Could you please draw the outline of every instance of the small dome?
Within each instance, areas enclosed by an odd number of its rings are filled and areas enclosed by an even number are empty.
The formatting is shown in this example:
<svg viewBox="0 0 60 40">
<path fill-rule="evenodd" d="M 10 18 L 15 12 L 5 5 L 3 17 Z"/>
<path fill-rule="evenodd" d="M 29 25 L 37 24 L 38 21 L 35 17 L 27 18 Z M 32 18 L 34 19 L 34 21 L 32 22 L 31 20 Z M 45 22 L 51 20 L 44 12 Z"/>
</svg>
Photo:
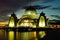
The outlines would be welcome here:
<svg viewBox="0 0 60 40">
<path fill-rule="evenodd" d="M 11 16 L 16 16 L 14 12 L 13 11 L 13 15 L 12 13 Z"/>
<path fill-rule="evenodd" d="M 36 11 L 36 9 L 30 6 L 31 7 L 27 7 L 26 10 L 27 11 L 28 10 L 32 10 Z"/>
<path fill-rule="evenodd" d="M 32 8 L 33 7 L 28 7 L 27 9 L 26 7 L 25 14 L 31 15 L 32 14 L 36 14 L 36 9 Z"/>
<path fill-rule="evenodd" d="M 41 14 L 41 16 L 45 16 L 45 13 L 41 12 L 40 16 Z"/>
</svg>

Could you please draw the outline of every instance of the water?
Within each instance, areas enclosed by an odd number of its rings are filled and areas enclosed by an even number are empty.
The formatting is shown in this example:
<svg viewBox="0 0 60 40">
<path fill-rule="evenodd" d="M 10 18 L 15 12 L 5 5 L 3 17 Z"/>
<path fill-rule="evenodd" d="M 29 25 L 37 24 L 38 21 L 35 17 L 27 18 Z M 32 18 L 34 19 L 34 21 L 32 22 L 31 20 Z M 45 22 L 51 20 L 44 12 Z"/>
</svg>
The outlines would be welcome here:
<svg viewBox="0 0 60 40">
<path fill-rule="evenodd" d="M 54 39 L 52 40 L 57 39 L 55 40 L 60 39 L 59 35 L 60 37 L 60 31 L 38 31 L 28 32 L 24 32 L 12 31 L 0 30 L 0 40 L 50 40 Z"/>
</svg>

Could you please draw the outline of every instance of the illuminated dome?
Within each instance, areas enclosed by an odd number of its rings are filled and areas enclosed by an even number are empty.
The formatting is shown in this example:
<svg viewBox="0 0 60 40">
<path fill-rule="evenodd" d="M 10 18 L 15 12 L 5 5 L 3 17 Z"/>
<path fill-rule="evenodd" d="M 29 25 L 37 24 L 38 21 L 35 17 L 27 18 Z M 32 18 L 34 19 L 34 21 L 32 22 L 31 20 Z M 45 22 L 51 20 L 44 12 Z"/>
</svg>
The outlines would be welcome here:
<svg viewBox="0 0 60 40">
<path fill-rule="evenodd" d="M 36 14 L 36 9 L 35 9 L 31 7 L 30 7 L 26 9 L 25 13 L 29 15 L 34 14 Z"/>
<path fill-rule="evenodd" d="M 21 27 L 34 27 L 32 28 L 36 27 L 36 25 L 34 21 L 29 17 L 27 16 L 23 16 L 22 19 L 21 18 L 18 22 L 18 25 Z"/>
<path fill-rule="evenodd" d="M 36 14 L 36 9 L 32 8 L 33 7 L 29 7 L 27 8 L 26 8 L 24 16 L 25 15 L 29 15 L 31 19 L 38 19 L 39 17 L 37 13 Z"/>
</svg>

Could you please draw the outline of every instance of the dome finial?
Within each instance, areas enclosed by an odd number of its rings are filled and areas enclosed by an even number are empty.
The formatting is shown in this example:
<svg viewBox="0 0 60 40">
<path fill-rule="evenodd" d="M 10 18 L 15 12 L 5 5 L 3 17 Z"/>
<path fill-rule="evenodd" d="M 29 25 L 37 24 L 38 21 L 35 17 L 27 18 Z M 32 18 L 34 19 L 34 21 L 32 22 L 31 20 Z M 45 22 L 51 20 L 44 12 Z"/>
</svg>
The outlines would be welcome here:
<svg viewBox="0 0 60 40">
<path fill-rule="evenodd" d="M 44 15 L 46 14 L 42 11 L 40 15 Z"/>
</svg>

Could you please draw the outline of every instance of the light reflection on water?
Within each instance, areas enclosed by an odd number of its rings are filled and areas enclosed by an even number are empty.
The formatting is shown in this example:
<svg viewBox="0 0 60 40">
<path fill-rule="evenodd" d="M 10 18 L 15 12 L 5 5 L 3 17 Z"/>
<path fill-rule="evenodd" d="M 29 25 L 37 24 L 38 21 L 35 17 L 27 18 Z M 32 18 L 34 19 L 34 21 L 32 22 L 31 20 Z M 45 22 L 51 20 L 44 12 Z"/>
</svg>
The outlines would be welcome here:
<svg viewBox="0 0 60 40">
<path fill-rule="evenodd" d="M 14 32 L 13 31 L 9 31 L 8 34 L 8 40 L 14 40 Z"/>
<path fill-rule="evenodd" d="M 33 31 L 35 32 L 24 32 L 12 31 L 8 31 L 0 30 L 0 40 L 38 40 L 38 38 L 41 38 L 41 34 L 43 36 L 45 36 L 45 32 L 43 31 L 39 32 Z"/>
<path fill-rule="evenodd" d="M 19 36 L 20 34 L 19 38 L 20 36 L 19 40 L 35 40 L 36 38 L 36 32 L 19 32 Z"/>
</svg>

